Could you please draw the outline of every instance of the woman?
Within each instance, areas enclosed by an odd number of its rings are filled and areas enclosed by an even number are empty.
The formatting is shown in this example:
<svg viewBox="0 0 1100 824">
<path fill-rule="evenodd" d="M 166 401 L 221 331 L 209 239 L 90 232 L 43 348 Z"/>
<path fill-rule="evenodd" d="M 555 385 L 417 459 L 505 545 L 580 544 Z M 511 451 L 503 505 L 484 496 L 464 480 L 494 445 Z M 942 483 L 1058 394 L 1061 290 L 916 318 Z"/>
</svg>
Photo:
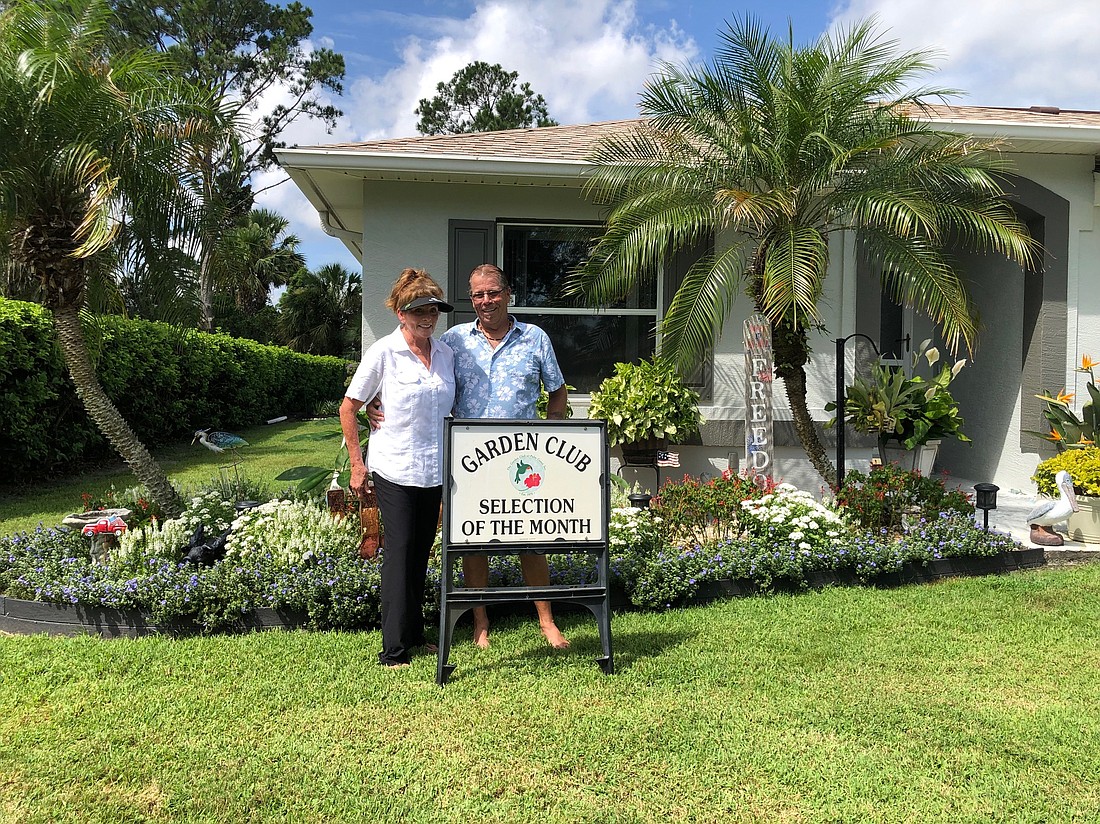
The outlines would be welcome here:
<svg viewBox="0 0 1100 824">
<path fill-rule="evenodd" d="M 397 314 L 399 328 L 370 346 L 354 375 L 340 409 L 341 426 L 349 449 L 352 491 L 362 498 L 372 478 L 385 531 L 381 591 L 383 647 L 378 660 L 385 667 L 408 667 L 410 649 L 426 645 L 423 615 L 424 590 L 427 562 L 437 527 L 442 493 L 442 422 L 452 409 L 455 392 L 453 356 L 450 348 L 432 339 L 441 312 L 453 312 L 453 307 L 444 301 L 442 289 L 425 271 L 406 268 L 394 283 L 386 305 Z M 385 413 L 385 422 L 371 434 L 368 446 L 369 471 L 359 444 L 357 412 L 365 402 L 379 394 Z"/>
</svg>

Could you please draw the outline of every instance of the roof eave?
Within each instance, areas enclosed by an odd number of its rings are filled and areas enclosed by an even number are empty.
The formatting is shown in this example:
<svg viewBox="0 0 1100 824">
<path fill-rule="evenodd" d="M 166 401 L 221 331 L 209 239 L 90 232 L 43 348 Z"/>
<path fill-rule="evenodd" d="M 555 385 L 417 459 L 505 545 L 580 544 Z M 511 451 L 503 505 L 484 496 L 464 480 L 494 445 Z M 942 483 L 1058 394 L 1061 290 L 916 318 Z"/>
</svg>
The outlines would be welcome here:
<svg viewBox="0 0 1100 824">
<path fill-rule="evenodd" d="M 361 173 L 364 177 L 396 175 L 433 174 L 437 173 L 534 177 L 561 179 L 575 179 L 590 165 L 586 162 L 556 159 L 499 156 L 385 152 L 379 153 L 338 149 L 308 148 L 286 148 L 276 150 L 276 155 L 282 167 L 318 171 L 341 171 L 345 173 Z"/>
<path fill-rule="evenodd" d="M 1100 128 L 1075 124 L 1057 125 L 1041 125 L 1023 124 L 1006 121 L 954 119 L 929 119 L 933 125 L 947 131 L 962 133 L 985 139 L 999 139 L 1006 142 L 1008 152 L 1017 147 L 1026 152 L 1026 146 L 1031 143 L 1048 144 L 1052 143 L 1077 144 L 1081 146 L 1083 153 L 1091 153 L 1093 147 L 1100 145 Z"/>
</svg>

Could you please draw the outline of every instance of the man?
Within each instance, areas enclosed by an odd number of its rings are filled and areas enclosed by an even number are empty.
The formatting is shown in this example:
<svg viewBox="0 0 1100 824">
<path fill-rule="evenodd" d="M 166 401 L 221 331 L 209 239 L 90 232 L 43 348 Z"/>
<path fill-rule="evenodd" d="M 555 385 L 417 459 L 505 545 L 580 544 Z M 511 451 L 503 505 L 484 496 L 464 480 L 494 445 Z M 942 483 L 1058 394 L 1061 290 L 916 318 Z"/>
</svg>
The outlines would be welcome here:
<svg viewBox="0 0 1100 824">
<path fill-rule="evenodd" d="M 477 321 L 449 328 L 440 338 L 454 351 L 456 389 L 455 416 L 459 418 L 500 418 L 533 419 L 537 417 L 536 406 L 543 384 L 549 394 L 547 418 L 565 419 L 568 391 L 549 338 L 540 327 L 520 322 L 507 312 L 512 292 L 506 275 L 494 264 L 481 264 L 470 274 L 469 290 Z M 542 554 L 520 554 L 520 562 L 526 584 L 530 586 L 547 586 L 550 581 L 546 556 Z M 540 627 L 548 642 L 556 649 L 570 645 L 554 622 L 550 601 L 535 601 Z M 479 588 L 488 586 L 488 560 L 486 556 L 463 556 L 464 579 L 467 586 Z M 474 641 L 480 648 L 487 648 L 489 626 L 485 607 L 474 608 Z"/>
</svg>

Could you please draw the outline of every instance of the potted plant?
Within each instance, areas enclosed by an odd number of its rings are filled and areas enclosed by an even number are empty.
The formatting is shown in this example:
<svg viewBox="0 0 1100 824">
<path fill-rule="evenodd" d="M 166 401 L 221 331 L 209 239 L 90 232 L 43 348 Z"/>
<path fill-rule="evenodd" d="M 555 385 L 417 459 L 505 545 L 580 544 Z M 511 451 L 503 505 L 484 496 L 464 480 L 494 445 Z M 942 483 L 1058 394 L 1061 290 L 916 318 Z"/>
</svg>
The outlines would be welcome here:
<svg viewBox="0 0 1100 824">
<path fill-rule="evenodd" d="M 1089 398 L 1082 407 L 1079 418 L 1068 405 L 1075 395 L 1064 391 L 1053 397 L 1049 392 L 1035 396 L 1046 402 L 1045 416 L 1051 429 L 1045 434 L 1038 432 L 1030 433 L 1055 443 L 1059 450 L 1059 454 L 1040 463 L 1032 477 L 1042 495 L 1057 497 L 1058 492 L 1054 477 L 1060 470 L 1068 471 L 1072 479 L 1079 510 L 1072 513 L 1067 522 L 1067 533 L 1071 539 L 1088 543 L 1100 543 L 1100 449 L 1096 446 L 1100 433 L 1100 393 L 1095 384 L 1094 369 L 1098 364 L 1085 354 L 1077 370 L 1088 375 L 1086 386 Z"/>
<path fill-rule="evenodd" d="M 950 366 L 945 363 L 929 379 L 913 373 L 910 377 L 902 367 L 877 362 L 872 366 L 870 378 L 858 376 L 847 390 L 843 417 L 856 431 L 878 435 L 880 455 L 884 464 L 897 463 L 905 469 L 917 470 L 926 476 L 930 474 L 941 440 L 949 436 L 964 442 L 971 441 L 961 430 L 964 420 L 948 387 L 965 365 L 966 359 L 960 359 Z M 940 361 L 940 352 L 927 339 L 913 356 L 914 371 L 923 359 L 931 369 Z M 836 412 L 836 403 L 826 405 L 826 411 Z M 835 416 L 826 426 L 833 426 L 836 421 Z"/>
<path fill-rule="evenodd" d="M 606 420 L 609 446 L 621 445 L 625 462 L 629 464 L 653 464 L 655 453 L 671 442 L 678 443 L 697 433 L 701 420 L 697 407 L 699 395 L 685 383 L 671 362 L 655 357 L 638 363 L 616 363 L 614 374 L 605 379 L 591 396 L 588 412 L 589 418 Z"/>
</svg>

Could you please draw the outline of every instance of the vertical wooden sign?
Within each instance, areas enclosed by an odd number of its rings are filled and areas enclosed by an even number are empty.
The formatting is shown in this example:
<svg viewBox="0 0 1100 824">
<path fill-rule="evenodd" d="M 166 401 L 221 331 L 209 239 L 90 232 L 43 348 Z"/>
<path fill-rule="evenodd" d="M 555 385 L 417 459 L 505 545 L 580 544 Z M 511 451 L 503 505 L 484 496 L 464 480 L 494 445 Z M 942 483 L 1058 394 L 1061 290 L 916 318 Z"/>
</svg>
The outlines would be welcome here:
<svg viewBox="0 0 1100 824">
<path fill-rule="evenodd" d="M 766 316 L 756 312 L 744 322 L 746 409 L 745 438 L 746 450 L 746 471 L 758 485 L 763 485 L 764 481 L 772 476 L 774 462 L 772 397 L 773 359 L 770 323 Z"/>
</svg>

